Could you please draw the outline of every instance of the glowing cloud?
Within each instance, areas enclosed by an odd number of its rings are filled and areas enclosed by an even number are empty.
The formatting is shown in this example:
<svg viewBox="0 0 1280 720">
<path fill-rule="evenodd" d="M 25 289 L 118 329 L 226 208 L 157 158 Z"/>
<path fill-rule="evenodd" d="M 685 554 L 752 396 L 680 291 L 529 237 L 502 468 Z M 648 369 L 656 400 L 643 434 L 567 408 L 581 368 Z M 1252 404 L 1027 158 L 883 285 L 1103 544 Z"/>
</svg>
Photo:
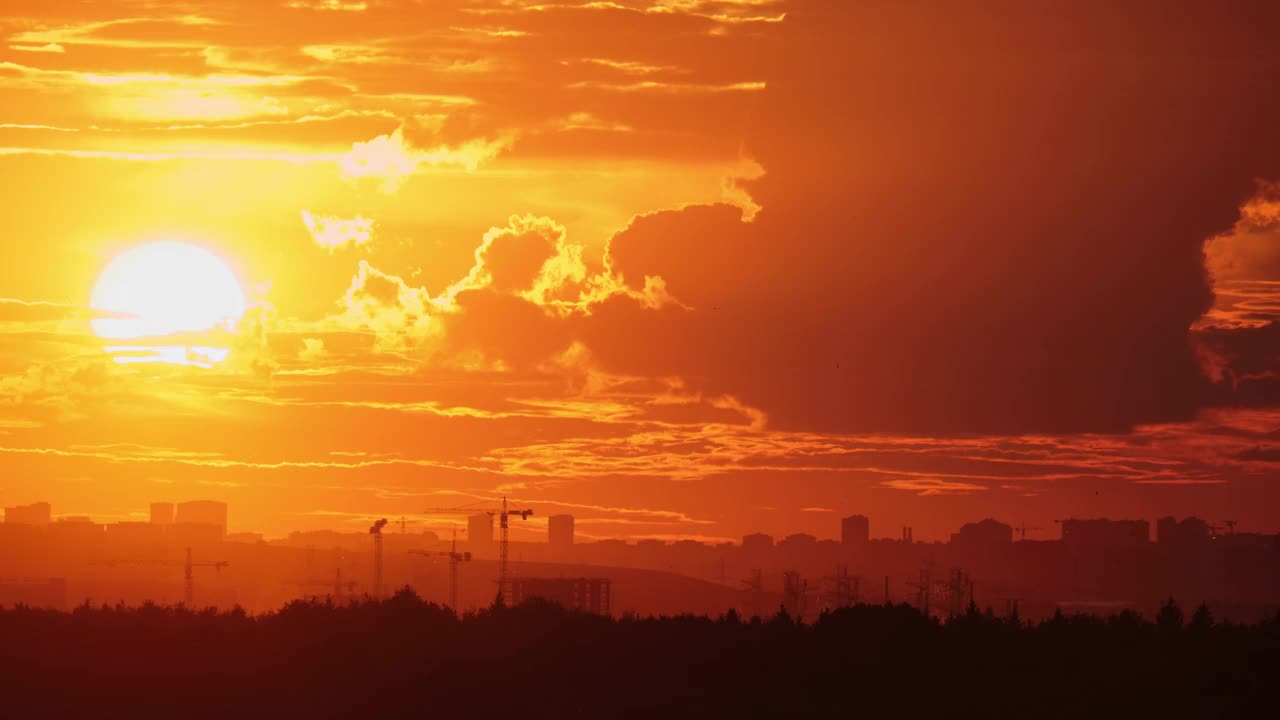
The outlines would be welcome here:
<svg viewBox="0 0 1280 720">
<path fill-rule="evenodd" d="M 55 43 L 48 43 L 41 45 L 9 45 L 10 50 L 26 52 L 53 53 L 65 53 L 65 49 L 62 45 Z"/>
<path fill-rule="evenodd" d="M 350 181 L 365 178 L 380 180 L 382 192 L 392 193 L 399 189 L 405 180 L 416 171 L 420 163 L 432 166 L 457 166 L 473 172 L 482 164 L 493 159 L 514 142 L 514 136 L 508 135 L 493 140 L 481 138 L 468 141 L 455 147 L 442 145 L 426 150 L 417 150 L 411 147 L 404 137 L 403 128 L 398 128 L 390 134 L 378 136 L 368 141 L 354 143 L 351 151 L 338 160 L 341 178 Z"/>
<path fill-rule="evenodd" d="M 398 128 L 389 135 L 380 135 L 369 141 L 354 143 L 351 151 L 339 159 L 341 177 L 345 180 L 353 180 L 363 178 L 373 178 L 382 180 L 381 186 L 384 192 L 391 193 L 398 189 L 402 183 L 417 167 L 418 161 L 404 140 L 402 129 Z"/>
<path fill-rule="evenodd" d="M 357 273 L 340 302 L 344 312 L 339 320 L 348 327 L 370 331 L 375 335 L 375 349 L 387 352 L 400 352 L 420 346 L 427 338 L 440 335 L 444 329 L 431 318 L 431 298 L 425 289 L 409 286 L 402 278 L 379 270 L 361 259 Z"/>
<path fill-rule="evenodd" d="M 332 254 L 335 250 L 349 246 L 360 246 L 368 243 L 372 240 L 373 220 L 358 216 L 348 219 L 335 216 L 317 215 L 303 209 L 300 214 L 305 225 L 317 243 Z"/>
</svg>

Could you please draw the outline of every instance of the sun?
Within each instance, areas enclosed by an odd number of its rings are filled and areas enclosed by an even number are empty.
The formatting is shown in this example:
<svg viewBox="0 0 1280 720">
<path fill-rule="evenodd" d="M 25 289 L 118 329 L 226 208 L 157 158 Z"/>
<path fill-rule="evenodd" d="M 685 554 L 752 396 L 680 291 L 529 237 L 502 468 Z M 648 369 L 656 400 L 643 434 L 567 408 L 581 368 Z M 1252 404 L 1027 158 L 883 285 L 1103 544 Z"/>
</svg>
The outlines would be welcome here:
<svg viewBox="0 0 1280 720">
<path fill-rule="evenodd" d="M 245 297 L 236 275 L 220 257 L 206 249 L 189 243 L 164 241 L 135 246 L 115 257 L 101 273 L 91 294 L 90 305 L 96 315 L 90 322 L 94 333 L 106 342 L 105 348 L 117 362 L 157 362 L 208 367 L 224 359 L 229 352 L 230 335 L 246 310 Z"/>
</svg>

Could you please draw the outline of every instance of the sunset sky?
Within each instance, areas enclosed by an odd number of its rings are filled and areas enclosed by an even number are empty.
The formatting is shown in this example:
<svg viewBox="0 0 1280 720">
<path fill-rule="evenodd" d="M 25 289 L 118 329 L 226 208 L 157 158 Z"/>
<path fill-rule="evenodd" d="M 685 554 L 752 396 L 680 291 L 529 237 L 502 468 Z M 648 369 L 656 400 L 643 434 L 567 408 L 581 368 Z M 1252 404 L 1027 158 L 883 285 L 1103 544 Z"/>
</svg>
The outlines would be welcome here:
<svg viewBox="0 0 1280 720">
<path fill-rule="evenodd" d="M 1273 2 L 1061 2 L 905 3 L 765 0 L 230 0 L 217 2 L 6 0 L 0 15 L 0 198 L 6 222 L 0 271 L 0 505 L 50 500 L 56 515 L 89 515 L 101 522 L 144 518 L 151 500 L 219 499 L 230 503 L 230 531 L 363 530 L 371 517 L 406 517 L 437 531 L 458 519 L 423 517 L 421 509 L 507 496 L 538 511 L 513 537 L 542 538 L 547 514 L 574 513 L 580 538 L 734 539 L 754 530 L 836 536 L 841 515 L 869 514 L 873 534 L 944 538 L 964 521 L 991 516 L 1056 539 L 1055 518 L 1198 516 L 1256 531 L 1280 531 L 1280 325 L 1280 5 Z"/>
</svg>

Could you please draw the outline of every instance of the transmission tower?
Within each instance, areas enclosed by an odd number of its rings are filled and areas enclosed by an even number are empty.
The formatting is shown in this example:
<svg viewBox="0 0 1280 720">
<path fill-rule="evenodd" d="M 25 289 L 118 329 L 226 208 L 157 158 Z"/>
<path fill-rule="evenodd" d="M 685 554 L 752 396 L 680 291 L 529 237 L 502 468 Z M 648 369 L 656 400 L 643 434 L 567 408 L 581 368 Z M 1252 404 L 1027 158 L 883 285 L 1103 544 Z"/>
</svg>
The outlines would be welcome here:
<svg viewBox="0 0 1280 720">
<path fill-rule="evenodd" d="M 798 572 L 786 570 L 783 574 L 784 588 L 784 608 L 798 618 L 802 616 L 805 608 L 805 594 L 807 590 L 807 581 L 801 578 Z"/>
<path fill-rule="evenodd" d="M 918 582 L 908 584 L 916 589 L 917 605 L 922 613 L 927 617 L 930 615 L 930 594 L 932 582 L 932 570 L 929 566 L 921 569 Z"/>
<path fill-rule="evenodd" d="M 953 569 L 948 579 L 944 582 L 939 583 L 946 598 L 949 617 L 957 617 L 967 612 L 967 606 L 973 603 L 974 597 L 974 584 L 972 579 L 967 573 L 960 569 Z"/>
<path fill-rule="evenodd" d="M 824 578 L 831 585 L 830 595 L 832 607 L 836 608 L 849 606 L 858 603 L 858 578 L 849 576 L 847 565 L 838 565 L 835 575 Z"/>
</svg>

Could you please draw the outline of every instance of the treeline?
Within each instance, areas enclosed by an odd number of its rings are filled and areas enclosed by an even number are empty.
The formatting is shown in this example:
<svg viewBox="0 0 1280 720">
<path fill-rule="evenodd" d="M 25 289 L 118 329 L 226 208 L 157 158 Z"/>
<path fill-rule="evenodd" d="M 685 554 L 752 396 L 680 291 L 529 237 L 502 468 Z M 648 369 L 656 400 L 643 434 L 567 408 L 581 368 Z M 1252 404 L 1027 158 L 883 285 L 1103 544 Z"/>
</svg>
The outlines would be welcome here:
<svg viewBox="0 0 1280 720">
<path fill-rule="evenodd" d="M 1280 616 L 1252 625 L 1217 623 L 1203 607 L 1186 617 L 1171 600 L 1152 621 L 1130 612 L 1108 617 L 1058 615 L 1035 625 L 975 609 L 942 623 L 907 606 L 858 605 L 826 614 L 806 625 L 781 612 L 768 619 L 681 617 L 613 619 L 571 612 L 539 601 L 458 616 L 405 590 L 386 600 L 336 605 L 326 600 L 298 601 L 266 615 L 154 606 L 80 607 L 68 613 L 22 608 L 0 610 L 0 716 L 5 717 L 511 717 L 922 717 L 948 714 L 960 717 L 1256 717 L 1276 711 L 1280 678 Z"/>
</svg>

